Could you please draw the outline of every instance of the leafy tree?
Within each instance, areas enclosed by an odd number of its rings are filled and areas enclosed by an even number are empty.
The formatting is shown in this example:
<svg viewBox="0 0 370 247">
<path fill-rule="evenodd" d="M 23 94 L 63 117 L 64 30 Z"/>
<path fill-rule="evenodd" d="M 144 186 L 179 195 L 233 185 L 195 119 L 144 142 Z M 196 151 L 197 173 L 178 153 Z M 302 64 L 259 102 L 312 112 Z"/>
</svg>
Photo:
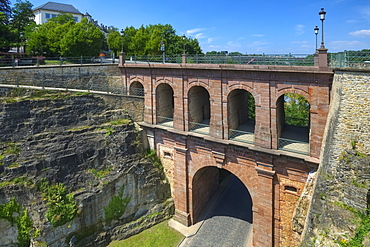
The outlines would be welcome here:
<svg viewBox="0 0 370 247">
<path fill-rule="evenodd" d="M 123 39 L 119 31 L 114 31 L 109 33 L 108 32 L 107 39 L 108 48 L 116 54 L 118 54 L 120 50 L 121 52 L 123 41 Z"/>
<path fill-rule="evenodd" d="M 34 54 L 50 56 L 96 56 L 100 51 L 104 37 L 102 32 L 85 18 L 79 23 L 75 23 L 72 15 L 67 14 L 63 14 L 50 19 L 48 22 L 37 27 L 35 31 L 31 34 L 27 43 L 30 52 Z"/>
<path fill-rule="evenodd" d="M 60 42 L 60 52 L 62 56 L 94 56 L 98 54 L 101 49 L 104 36 L 100 29 L 91 23 L 84 17 L 81 22 L 77 23 L 73 23 L 66 33 L 63 38 Z"/>
<path fill-rule="evenodd" d="M 310 110 L 310 106 L 307 100 L 302 96 L 298 94 L 292 93 L 288 93 L 284 95 L 284 101 L 285 120 L 286 124 L 297 126 L 307 127 L 307 125 L 309 121 Z"/>
<path fill-rule="evenodd" d="M 15 40 L 13 45 L 17 47 L 17 51 L 19 52 L 19 47 L 25 44 L 26 39 L 27 37 L 26 33 L 29 33 L 31 29 L 35 27 L 34 16 L 32 9 L 33 4 L 32 4 L 27 0 L 23 1 L 21 0 L 17 0 L 12 11 L 13 11 L 13 15 L 11 21 L 11 25 L 12 31 L 14 35 Z"/>
<path fill-rule="evenodd" d="M 1 23 L 4 24 L 8 24 L 9 22 L 9 20 L 11 16 L 11 12 L 10 1 L 8 0 L 0 0 L 0 12 L 2 12 L 5 16 L 5 18 L 1 20 Z"/>
<path fill-rule="evenodd" d="M 176 35 L 176 32 L 171 25 L 167 24 L 166 25 L 158 24 L 157 25 L 141 26 L 138 30 L 133 27 L 127 27 L 124 31 L 123 44 L 125 52 L 130 55 L 134 54 L 137 55 L 157 55 L 162 54 L 162 51 L 160 50 L 161 42 L 163 42 L 165 47 L 165 53 L 172 55 L 178 54 L 182 54 L 184 46 L 185 44 L 186 54 L 196 54 L 201 53 L 201 49 L 197 40 L 190 38 L 186 38 L 185 40 L 180 36 Z"/>
<path fill-rule="evenodd" d="M 11 11 L 10 4 L 9 0 L 0 0 L 0 51 L 8 51 L 9 49 L 12 36 L 10 29 L 8 25 L 11 14 Z"/>
</svg>

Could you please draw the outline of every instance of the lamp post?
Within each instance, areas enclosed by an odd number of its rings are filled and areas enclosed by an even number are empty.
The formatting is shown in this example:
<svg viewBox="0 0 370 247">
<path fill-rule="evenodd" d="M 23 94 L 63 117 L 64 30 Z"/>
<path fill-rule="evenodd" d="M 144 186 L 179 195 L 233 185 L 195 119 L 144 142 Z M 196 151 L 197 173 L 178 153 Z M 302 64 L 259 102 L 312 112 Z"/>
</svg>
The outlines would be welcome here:
<svg viewBox="0 0 370 247">
<path fill-rule="evenodd" d="M 324 8 L 321 8 L 321 11 L 319 13 L 320 19 L 322 22 L 322 40 L 320 49 L 321 48 L 325 48 L 324 43 L 324 23 L 326 12 L 325 13 Z"/>
<path fill-rule="evenodd" d="M 162 55 L 163 63 L 165 63 L 165 45 L 164 41 L 161 41 L 160 44 L 160 50 L 162 51 Z"/>
<path fill-rule="evenodd" d="M 314 28 L 314 32 L 316 36 L 316 48 L 315 52 L 317 52 L 318 45 L 318 41 L 317 37 L 319 30 L 319 28 L 317 26 Z"/>
<path fill-rule="evenodd" d="M 185 47 L 185 41 L 186 37 L 184 33 L 182 36 L 183 42 L 183 54 L 186 54 Z"/>
<path fill-rule="evenodd" d="M 124 35 L 124 31 L 123 28 L 120 32 L 122 36 L 121 48 L 121 52 L 123 52 L 123 41 Z"/>
</svg>

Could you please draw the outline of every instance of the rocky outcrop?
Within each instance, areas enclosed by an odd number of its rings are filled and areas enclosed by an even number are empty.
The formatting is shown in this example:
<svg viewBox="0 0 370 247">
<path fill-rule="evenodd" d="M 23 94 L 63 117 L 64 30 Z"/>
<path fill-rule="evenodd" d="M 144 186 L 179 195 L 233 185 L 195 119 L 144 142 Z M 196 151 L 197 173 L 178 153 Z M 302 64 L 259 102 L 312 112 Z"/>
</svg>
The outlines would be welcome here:
<svg viewBox="0 0 370 247">
<path fill-rule="evenodd" d="M 5 205 L 14 198 L 27 213 L 32 222 L 30 239 L 33 246 L 70 246 L 105 246 L 112 240 L 128 237 L 170 216 L 173 211 L 173 203 L 170 197 L 170 187 L 163 174 L 161 167 L 157 167 L 140 152 L 139 147 L 138 130 L 124 109 L 118 109 L 107 103 L 101 98 L 92 95 L 42 91 L 15 90 L 10 97 L 1 97 L 0 110 L 0 206 Z M 72 219 L 66 222 L 57 220 L 63 217 L 62 213 L 51 215 L 50 206 L 59 194 L 47 196 L 47 191 L 57 184 L 60 191 L 65 187 L 66 193 L 72 193 L 74 204 L 64 199 L 60 207 L 71 207 Z M 0 219 L 0 246 L 10 246 L 19 242 L 19 233 L 9 236 L 9 232 L 18 233 L 17 224 L 6 219 Z M 2 94 L 10 94 L 3 90 Z"/>
</svg>

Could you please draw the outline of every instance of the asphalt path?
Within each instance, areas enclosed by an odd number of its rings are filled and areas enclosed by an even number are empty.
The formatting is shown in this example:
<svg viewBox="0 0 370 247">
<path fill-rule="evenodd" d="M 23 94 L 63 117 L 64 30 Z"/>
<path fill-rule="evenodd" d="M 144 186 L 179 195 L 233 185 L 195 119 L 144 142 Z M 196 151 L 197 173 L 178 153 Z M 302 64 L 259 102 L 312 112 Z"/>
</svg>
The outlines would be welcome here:
<svg viewBox="0 0 370 247">
<path fill-rule="evenodd" d="M 233 177 L 228 185 L 224 190 L 209 213 L 199 230 L 195 235 L 185 239 L 181 246 L 186 247 L 243 247 L 247 246 L 251 230 L 252 218 L 252 208 L 250 196 L 248 191 L 240 180 L 233 175 L 229 175 Z"/>
</svg>

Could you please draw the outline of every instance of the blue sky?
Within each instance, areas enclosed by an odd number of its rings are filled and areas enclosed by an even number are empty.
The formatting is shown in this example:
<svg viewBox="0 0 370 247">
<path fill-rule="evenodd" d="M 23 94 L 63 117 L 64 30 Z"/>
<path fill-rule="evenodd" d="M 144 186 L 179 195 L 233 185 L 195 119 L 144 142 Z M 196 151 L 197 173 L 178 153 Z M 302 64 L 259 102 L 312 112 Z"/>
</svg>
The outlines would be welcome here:
<svg viewBox="0 0 370 247">
<path fill-rule="evenodd" d="M 323 8 L 327 12 L 324 29 L 324 36 L 325 46 L 331 53 L 346 50 L 353 50 L 370 49 L 370 0 L 298 0 L 290 1 L 284 0 L 280 1 L 274 0 L 242 0 L 222 1 L 196 0 L 177 1 L 159 0 L 153 1 L 143 0 L 135 1 L 109 0 L 105 1 L 97 0 L 53 0 L 55 2 L 71 4 L 81 12 L 88 12 L 95 20 L 107 26 L 114 26 L 120 29 L 130 26 L 137 28 L 142 25 L 157 24 L 171 24 L 179 35 L 185 35 L 197 38 L 203 51 L 237 51 L 242 53 L 293 54 L 312 54 L 315 50 L 315 38 L 314 29 L 316 25 L 320 28 L 318 38 L 320 47 L 321 37 L 321 23 L 318 12 Z M 36 7 L 49 1 L 37 0 L 28 0 Z M 10 0 L 13 4 L 15 0 Z"/>
</svg>

